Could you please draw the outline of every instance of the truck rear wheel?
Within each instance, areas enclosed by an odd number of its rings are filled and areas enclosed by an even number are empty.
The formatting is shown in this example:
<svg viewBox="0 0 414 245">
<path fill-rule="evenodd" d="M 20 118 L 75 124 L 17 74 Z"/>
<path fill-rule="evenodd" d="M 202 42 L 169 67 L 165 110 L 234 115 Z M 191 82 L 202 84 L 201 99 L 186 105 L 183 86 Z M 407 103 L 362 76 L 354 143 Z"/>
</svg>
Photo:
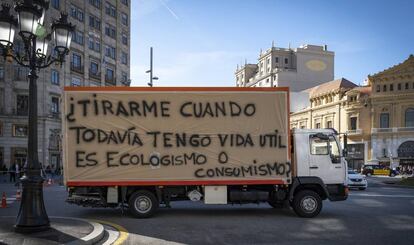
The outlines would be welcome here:
<svg viewBox="0 0 414 245">
<path fill-rule="evenodd" d="M 296 214 L 301 217 L 310 218 L 317 216 L 320 212 L 322 208 L 322 200 L 320 196 L 315 192 L 310 190 L 303 190 L 301 191 L 300 191 L 295 195 L 292 203 L 292 207 Z"/>
<path fill-rule="evenodd" d="M 155 212 L 159 205 L 158 201 L 154 194 L 152 192 L 145 190 L 141 190 L 133 193 L 129 199 L 129 209 L 130 211 L 135 217 L 140 218 L 147 218 L 152 216 Z"/>
</svg>

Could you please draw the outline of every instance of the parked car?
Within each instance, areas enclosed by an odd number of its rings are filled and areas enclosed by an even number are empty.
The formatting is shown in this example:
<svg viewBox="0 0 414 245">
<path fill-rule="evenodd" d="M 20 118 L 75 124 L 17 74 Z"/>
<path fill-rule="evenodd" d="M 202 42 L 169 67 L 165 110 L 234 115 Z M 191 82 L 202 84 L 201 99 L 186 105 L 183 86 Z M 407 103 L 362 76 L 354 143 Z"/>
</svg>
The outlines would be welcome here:
<svg viewBox="0 0 414 245">
<path fill-rule="evenodd" d="M 365 176 L 362 175 L 352 170 L 348 170 L 348 187 L 351 188 L 357 188 L 360 190 L 364 190 L 368 187 L 368 183 Z"/>
<path fill-rule="evenodd" d="M 398 175 L 398 171 L 396 170 L 390 169 L 389 167 L 381 165 L 364 165 L 363 169 L 362 170 L 362 174 L 366 175 L 367 176 L 378 175 L 382 175 L 394 177 L 394 176 Z"/>
</svg>

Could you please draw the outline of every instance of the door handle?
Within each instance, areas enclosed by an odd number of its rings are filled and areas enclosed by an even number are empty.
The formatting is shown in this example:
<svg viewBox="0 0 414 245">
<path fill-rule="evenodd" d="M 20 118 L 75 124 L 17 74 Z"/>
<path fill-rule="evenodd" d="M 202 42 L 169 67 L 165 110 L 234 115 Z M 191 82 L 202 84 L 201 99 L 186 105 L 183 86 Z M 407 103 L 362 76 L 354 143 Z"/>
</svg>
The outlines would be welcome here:
<svg viewBox="0 0 414 245">
<path fill-rule="evenodd" d="M 340 166 L 336 166 L 335 168 L 339 168 L 338 169 L 343 167 Z"/>
<path fill-rule="evenodd" d="M 318 166 L 310 166 L 310 169 L 318 169 Z"/>
</svg>

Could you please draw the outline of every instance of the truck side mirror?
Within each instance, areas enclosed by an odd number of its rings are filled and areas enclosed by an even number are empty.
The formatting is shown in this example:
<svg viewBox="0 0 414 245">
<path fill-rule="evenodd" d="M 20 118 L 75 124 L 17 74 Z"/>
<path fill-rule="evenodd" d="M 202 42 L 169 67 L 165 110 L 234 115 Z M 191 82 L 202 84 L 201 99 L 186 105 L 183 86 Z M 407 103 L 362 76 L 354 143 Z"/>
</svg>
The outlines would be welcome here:
<svg viewBox="0 0 414 245">
<path fill-rule="evenodd" d="M 344 142 L 342 155 L 345 157 L 347 157 L 348 153 L 347 140 L 347 134 L 344 134 Z"/>
</svg>

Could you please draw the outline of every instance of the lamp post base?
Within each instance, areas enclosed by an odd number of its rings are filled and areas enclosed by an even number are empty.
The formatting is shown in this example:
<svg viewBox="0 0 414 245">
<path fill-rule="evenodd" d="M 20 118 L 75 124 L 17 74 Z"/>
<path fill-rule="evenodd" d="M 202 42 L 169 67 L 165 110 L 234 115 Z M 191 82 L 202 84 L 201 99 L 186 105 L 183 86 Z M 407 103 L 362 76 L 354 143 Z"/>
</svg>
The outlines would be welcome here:
<svg viewBox="0 0 414 245">
<path fill-rule="evenodd" d="M 43 200 L 43 182 L 44 180 L 41 176 L 33 175 L 26 176 L 26 175 L 21 178 L 22 188 L 22 195 L 19 212 L 16 220 L 15 231 L 22 233 L 29 233 L 47 230 L 50 228 L 50 222 L 46 212 Z"/>
</svg>

